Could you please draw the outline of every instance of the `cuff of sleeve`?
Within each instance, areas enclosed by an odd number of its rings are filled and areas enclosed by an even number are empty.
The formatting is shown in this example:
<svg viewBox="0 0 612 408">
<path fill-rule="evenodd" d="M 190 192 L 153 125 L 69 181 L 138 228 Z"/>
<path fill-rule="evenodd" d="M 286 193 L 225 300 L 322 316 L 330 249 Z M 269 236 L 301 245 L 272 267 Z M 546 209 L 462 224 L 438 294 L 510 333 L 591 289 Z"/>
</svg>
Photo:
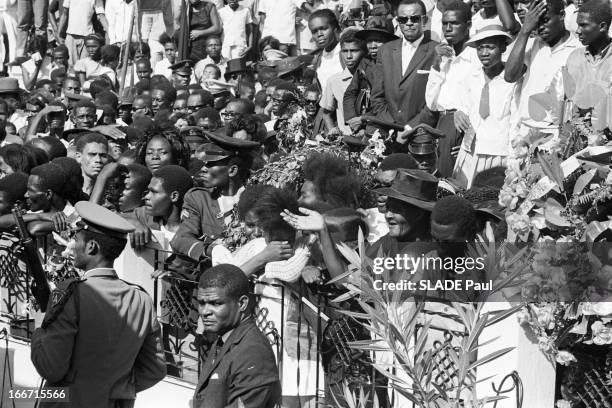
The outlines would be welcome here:
<svg viewBox="0 0 612 408">
<path fill-rule="evenodd" d="M 198 260 L 199 260 L 204 251 L 205 247 L 203 242 L 195 242 L 189 249 L 187 253 L 188 256 L 193 259 Z"/>
</svg>

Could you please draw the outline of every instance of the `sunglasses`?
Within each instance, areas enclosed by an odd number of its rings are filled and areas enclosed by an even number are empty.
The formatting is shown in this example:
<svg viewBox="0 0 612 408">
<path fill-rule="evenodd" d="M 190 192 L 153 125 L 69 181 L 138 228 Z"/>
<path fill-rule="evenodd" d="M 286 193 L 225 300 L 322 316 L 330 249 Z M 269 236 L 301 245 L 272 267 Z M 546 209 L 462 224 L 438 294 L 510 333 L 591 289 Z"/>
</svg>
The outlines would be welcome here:
<svg viewBox="0 0 612 408">
<path fill-rule="evenodd" d="M 421 21 L 424 16 L 420 15 L 415 15 L 411 16 L 401 16 L 397 17 L 397 20 L 400 25 L 404 25 L 405 24 L 409 21 L 412 23 L 417 23 L 421 22 Z"/>
<path fill-rule="evenodd" d="M 305 99 L 305 104 L 307 105 L 311 105 L 315 106 L 319 103 L 318 102 L 317 100 L 311 100 Z"/>
</svg>

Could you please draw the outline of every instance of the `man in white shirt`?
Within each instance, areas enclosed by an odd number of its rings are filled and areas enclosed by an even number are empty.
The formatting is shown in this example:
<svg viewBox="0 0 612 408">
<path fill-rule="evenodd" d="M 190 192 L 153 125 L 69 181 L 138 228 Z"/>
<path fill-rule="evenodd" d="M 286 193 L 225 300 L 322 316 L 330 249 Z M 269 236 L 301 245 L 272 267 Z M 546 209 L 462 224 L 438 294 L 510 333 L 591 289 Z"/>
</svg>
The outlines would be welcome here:
<svg viewBox="0 0 612 408">
<path fill-rule="evenodd" d="M 558 134 L 559 121 L 562 114 L 564 95 L 563 84 L 561 78 L 561 69 L 566 65 L 570 54 L 576 49 L 580 47 L 580 42 L 565 29 L 563 14 L 564 10 L 562 0 L 540 1 L 532 4 L 525 17 L 524 23 L 517 37 L 507 62 L 505 70 L 505 79 L 509 82 L 515 82 L 524 76 L 522 83 L 521 94 L 518 110 L 518 115 L 515 125 L 519 134 L 526 136 L 531 128 L 545 133 Z M 529 110 L 529 100 L 537 96 L 544 110 L 544 114 L 537 115 Z M 534 30 L 538 34 L 529 47 L 527 42 Z"/>
<path fill-rule="evenodd" d="M 437 128 L 447 136 L 439 140 L 439 152 L 438 169 L 442 177 L 450 177 L 455 163 L 455 158 L 463 136 L 454 126 L 454 113 L 459 105 L 459 90 L 467 77 L 480 69 L 481 65 L 474 48 L 465 45 L 469 37 L 469 31 L 471 24 L 470 6 L 460 1 L 456 1 L 447 6 L 442 19 L 443 33 L 447 44 L 439 44 L 436 48 L 437 57 L 430 72 L 426 88 L 425 97 L 428 108 L 439 113 Z"/>
<path fill-rule="evenodd" d="M 336 15 L 330 10 L 326 9 L 322 9 L 316 11 L 310 15 L 308 24 L 314 40 L 318 49 L 314 55 L 313 65 L 316 69 L 317 78 L 322 89 L 327 83 L 327 82 L 332 75 L 342 72 L 344 70 L 340 57 L 340 47 L 338 43 L 338 35 L 340 27 Z"/>
<path fill-rule="evenodd" d="M 239 4 L 237 0 L 228 0 L 227 6 L 221 8 L 218 12 L 220 18 L 223 26 L 223 30 L 222 55 L 227 59 L 241 58 L 247 55 L 250 51 L 252 47 L 253 37 L 253 33 L 252 26 L 253 20 L 250 9 Z"/>
<path fill-rule="evenodd" d="M 134 0 L 106 0 L 105 11 L 105 15 L 108 22 L 109 31 L 108 29 L 109 44 L 113 44 L 121 46 L 121 43 L 125 42 L 129 33 L 130 27 L 134 20 L 132 13 L 136 12 Z M 138 28 L 134 27 L 131 41 L 137 41 L 137 32 Z"/>
<path fill-rule="evenodd" d="M 209 36 L 205 42 L 207 57 L 197 62 L 194 68 L 193 75 L 195 82 L 199 84 L 203 83 L 204 70 L 207 65 L 214 64 L 218 66 L 221 72 L 221 77 L 224 76 L 228 60 L 222 56 L 221 49 L 222 51 L 222 42 L 220 38 L 216 36 Z"/>
<path fill-rule="evenodd" d="M 303 9 L 312 13 L 313 9 L 306 0 L 260 0 L 259 10 L 261 37 L 272 36 L 279 40 L 281 44 L 280 50 L 290 55 L 295 51 L 296 39 L 296 13 L 298 9 Z"/>
<path fill-rule="evenodd" d="M 480 4 L 481 8 L 472 18 L 472 26 L 470 32 L 471 37 L 484 28 L 493 25 L 499 25 L 503 26 L 505 30 L 511 34 L 517 33 L 520 29 L 520 25 L 514 12 L 511 3 L 507 0 L 481 0 Z"/>
<path fill-rule="evenodd" d="M 65 42 L 70 52 L 70 64 L 74 65 L 78 60 L 87 57 L 87 51 L 85 47 L 85 37 L 94 33 L 93 22 L 93 15 L 96 14 L 106 33 L 108 33 L 109 29 L 105 14 L 103 0 L 63 0 L 63 11 L 61 15 L 58 30 L 61 33 L 66 32 Z"/>
<path fill-rule="evenodd" d="M 343 104 L 344 94 L 351 81 L 353 75 L 361 61 L 367 53 L 365 42 L 355 37 L 356 30 L 346 30 L 341 36 L 340 41 L 341 55 L 346 67 L 343 71 L 330 77 L 324 89 L 320 104 L 324 110 L 323 117 L 326 123 L 328 130 L 338 130 L 344 134 L 352 134 L 351 129 L 345 122 Z M 336 112 L 336 127 L 331 115 L 334 111 Z"/>
</svg>

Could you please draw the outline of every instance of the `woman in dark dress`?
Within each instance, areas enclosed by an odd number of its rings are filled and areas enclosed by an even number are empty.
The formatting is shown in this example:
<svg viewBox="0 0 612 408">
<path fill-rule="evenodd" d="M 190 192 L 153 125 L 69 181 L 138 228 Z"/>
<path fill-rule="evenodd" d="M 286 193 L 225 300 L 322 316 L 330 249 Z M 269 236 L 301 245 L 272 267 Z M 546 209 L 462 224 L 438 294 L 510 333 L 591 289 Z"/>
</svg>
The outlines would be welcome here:
<svg viewBox="0 0 612 408">
<path fill-rule="evenodd" d="M 189 0 L 190 7 L 189 10 L 189 23 L 190 37 L 189 58 L 196 62 L 206 57 L 205 44 L 207 38 L 211 35 L 219 35 L 222 31 L 222 27 L 215 5 L 209 2 L 201 0 Z"/>
</svg>

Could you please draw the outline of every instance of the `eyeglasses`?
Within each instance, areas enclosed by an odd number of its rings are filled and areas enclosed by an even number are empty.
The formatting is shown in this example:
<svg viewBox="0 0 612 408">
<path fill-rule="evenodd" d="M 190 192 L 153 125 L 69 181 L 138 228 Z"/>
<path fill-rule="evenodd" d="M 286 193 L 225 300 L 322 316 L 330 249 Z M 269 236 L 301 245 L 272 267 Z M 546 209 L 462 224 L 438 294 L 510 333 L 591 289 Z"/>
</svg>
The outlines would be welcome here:
<svg viewBox="0 0 612 408">
<path fill-rule="evenodd" d="M 317 100 L 311 100 L 305 99 L 305 101 L 304 101 L 306 105 L 310 105 L 315 106 L 319 103 L 318 102 Z"/>
<path fill-rule="evenodd" d="M 414 24 L 421 22 L 421 21 L 424 16 L 420 15 L 414 15 L 412 16 L 399 16 L 398 15 L 397 20 L 400 25 L 404 25 L 409 21 Z"/>
<path fill-rule="evenodd" d="M 221 116 L 226 117 L 233 117 L 237 116 L 237 114 L 236 112 L 228 111 L 223 111 L 225 112 L 221 112 Z"/>
</svg>

